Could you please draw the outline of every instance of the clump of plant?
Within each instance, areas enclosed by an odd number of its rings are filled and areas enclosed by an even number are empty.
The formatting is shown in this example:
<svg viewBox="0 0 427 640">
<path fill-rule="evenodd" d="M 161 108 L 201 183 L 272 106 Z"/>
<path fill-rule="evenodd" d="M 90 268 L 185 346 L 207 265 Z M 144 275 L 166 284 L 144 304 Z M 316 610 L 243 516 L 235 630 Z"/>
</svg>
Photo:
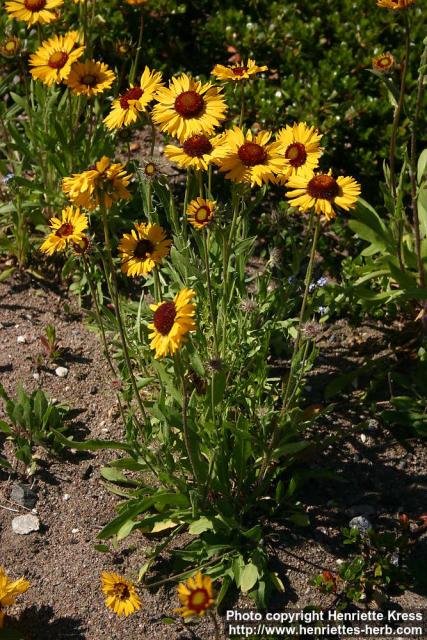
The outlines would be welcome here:
<svg viewBox="0 0 427 640">
<path fill-rule="evenodd" d="M 341 564 L 336 574 L 326 570 L 313 579 L 312 584 L 320 589 L 324 593 L 329 593 L 335 596 L 335 605 L 341 609 L 345 609 L 351 604 L 376 602 L 381 605 L 393 594 L 402 592 L 410 585 L 411 579 L 405 563 L 409 548 L 410 536 L 409 518 L 404 514 L 399 519 L 397 526 L 392 530 L 377 531 L 372 528 L 365 529 L 353 527 L 342 529 L 343 544 L 352 547 L 354 551 L 347 560 Z"/>
<path fill-rule="evenodd" d="M 45 327 L 45 335 L 40 336 L 40 341 L 43 347 L 45 357 L 52 362 L 56 360 L 60 357 L 62 353 L 62 349 L 60 345 L 60 342 L 57 338 L 55 325 L 49 324 Z"/>
<path fill-rule="evenodd" d="M 11 399 L 0 383 L 0 397 L 3 401 L 3 406 L 8 420 L 0 420 L 0 429 L 12 445 L 16 459 L 24 464 L 28 475 L 33 474 L 37 466 L 37 462 L 34 456 L 34 447 L 41 447 L 54 454 L 58 455 L 63 448 L 63 444 L 58 440 L 57 435 L 65 432 L 66 428 L 64 421 L 68 412 L 65 407 L 54 405 L 40 389 L 29 394 L 26 393 L 22 385 L 18 386 L 16 399 Z"/>
</svg>

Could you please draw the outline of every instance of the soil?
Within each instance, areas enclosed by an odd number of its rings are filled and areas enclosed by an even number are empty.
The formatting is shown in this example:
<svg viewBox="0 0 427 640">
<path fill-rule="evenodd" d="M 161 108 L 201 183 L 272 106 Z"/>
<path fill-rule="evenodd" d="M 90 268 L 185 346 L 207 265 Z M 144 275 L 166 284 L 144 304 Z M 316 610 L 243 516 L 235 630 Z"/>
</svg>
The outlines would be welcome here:
<svg viewBox="0 0 427 640">
<path fill-rule="evenodd" d="M 0 562 L 14 579 L 23 575 L 32 583 L 30 589 L 9 612 L 8 627 L 17 626 L 28 640 L 84 639 L 89 640 L 193 639 L 210 640 L 214 637 L 213 624 L 209 619 L 193 625 L 167 625 L 160 620 L 178 606 L 175 587 L 164 587 L 154 593 L 143 589 L 143 608 L 129 619 L 119 619 L 105 607 L 99 579 L 103 569 L 135 577 L 144 560 L 144 550 L 152 541 L 141 534 L 132 534 L 114 553 L 101 553 L 94 548 L 98 531 L 114 517 L 118 498 L 109 492 L 100 478 L 100 467 L 113 457 L 111 453 L 83 454 L 71 451 L 60 461 L 40 451 L 40 468 L 33 478 L 33 487 L 38 496 L 35 510 L 41 522 L 41 531 L 24 536 L 15 534 L 11 526 L 12 518 L 27 511 L 10 499 L 11 486 L 16 477 L 0 472 Z M 395 521 L 398 513 L 403 511 L 413 517 L 424 513 L 427 485 L 427 456 L 425 448 L 418 440 L 402 443 L 383 427 L 361 403 L 357 385 L 350 394 L 338 394 L 331 418 L 321 421 L 319 435 L 337 435 L 317 460 L 309 462 L 315 469 L 335 469 L 337 479 L 311 480 L 304 489 L 304 500 L 312 525 L 305 529 L 280 529 L 270 538 L 274 554 L 273 563 L 285 585 L 285 593 L 274 603 L 274 608 L 301 607 L 312 604 L 323 606 L 331 602 L 330 596 L 322 596 L 308 581 L 323 570 L 335 571 L 345 555 L 340 532 L 360 506 L 368 504 L 371 508 L 369 517 L 374 524 Z M 21 382 L 28 393 L 40 386 L 49 396 L 74 409 L 70 430 L 76 439 L 91 438 L 116 439 L 122 437 L 122 428 L 114 398 L 113 387 L 97 336 L 84 321 L 84 314 L 65 292 L 51 289 L 38 282 L 0 282 L 0 381 L 12 397 Z M 394 327 L 368 324 L 355 330 L 344 321 L 321 329 L 318 337 L 319 359 L 311 381 L 313 403 L 322 402 L 325 384 L 339 373 L 376 358 L 405 357 L 392 341 L 403 332 L 398 322 Z M 56 365 L 40 359 L 42 348 L 40 338 L 48 324 L 54 324 L 65 353 L 62 363 L 69 371 L 66 379 L 55 375 Z M 413 589 L 394 599 L 395 606 L 427 609 L 426 584 L 420 578 Z M 425 536 L 412 547 L 413 566 L 426 566 L 427 553 Z M 242 599 L 229 605 L 251 606 L 249 601 Z M 25 336 L 25 342 L 17 341 L 18 336 Z"/>
</svg>

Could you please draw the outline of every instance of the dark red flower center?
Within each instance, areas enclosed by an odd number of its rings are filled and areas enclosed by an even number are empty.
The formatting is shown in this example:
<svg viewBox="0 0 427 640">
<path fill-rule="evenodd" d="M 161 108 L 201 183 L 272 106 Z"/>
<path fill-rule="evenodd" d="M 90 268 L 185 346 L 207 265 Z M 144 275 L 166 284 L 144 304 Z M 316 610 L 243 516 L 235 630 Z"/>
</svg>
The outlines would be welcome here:
<svg viewBox="0 0 427 640">
<path fill-rule="evenodd" d="M 195 91 L 185 91 L 178 95 L 175 101 L 174 106 L 176 111 L 182 116 L 186 118 L 191 118 L 200 115 L 204 108 L 204 102 L 202 96 Z"/>
<path fill-rule="evenodd" d="M 391 66 L 392 62 L 391 58 L 389 56 L 385 56 L 377 60 L 377 65 L 381 67 L 385 67 Z"/>
<path fill-rule="evenodd" d="M 173 327 L 176 315 L 176 310 L 174 302 L 163 302 L 157 309 L 154 313 L 153 319 L 153 323 L 158 332 L 162 335 L 168 335 Z"/>
<path fill-rule="evenodd" d="M 309 182 L 307 186 L 307 190 L 310 196 L 317 199 L 325 199 L 331 201 L 339 195 L 340 190 L 337 181 L 331 176 L 324 174 L 320 174 L 313 177 Z"/>
<path fill-rule="evenodd" d="M 98 77 L 92 74 L 85 74 L 81 79 L 81 83 L 86 85 L 90 87 L 95 87 L 98 81 Z"/>
<path fill-rule="evenodd" d="M 120 97 L 120 104 L 121 108 L 125 110 L 129 108 L 129 100 L 138 100 L 143 94 L 143 89 L 139 87 L 133 87 L 127 91 L 124 95 Z"/>
<path fill-rule="evenodd" d="M 66 63 L 69 57 L 67 53 L 62 51 L 58 51 L 56 52 L 55 52 L 49 57 L 48 64 L 51 68 L 58 69 L 62 68 Z"/>
<path fill-rule="evenodd" d="M 32 12 L 40 11 L 44 8 L 46 4 L 46 0 L 24 0 L 24 5 L 26 9 Z"/>
<path fill-rule="evenodd" d="M 196 221 L 200 224 L 206 223 L 210 218 L 212 214 L 212 213 L 209 207 L 205 206 L 201 206 L 195 213 L 194 216 Z"/>
<path fill-rule="evenodd" d="M 59 227 L 55 233 L 55 235 L 59 236 L 60 237 L 67 237 L 73 233 L 74 228 L 72 224 L 67 222 L 65 223 L 64 223 Z"/>
<path fill-rule="evenodd" d="M 194 589 L 190 594 L 188 598 L 188 609 L 197 613 L 199 613 L 207 609 L 209 605 L 209 595 L 206 589 Z"/>
<path fill-rule="evenodd" d="M 285 156 L 289 161 L 292 167 L 297 168 L 303 165 L 306 161 L 307 155 L 304 144 L 296 142 L 288 146 L 285 153 Z"/>
<path fill-rule="evenodd" d="M 248 67 L 246 66 L 240 66 L 232 68 L 233 74 L 240 77 L 244 75 L 244 74 L 248 69 Z"/>
<path fill-rule="evenodd" d="M 249 167 L 264 163 L 267 157 L 267 154 L 264 148 L 260 145 L 256 143 L 252 142 L 246 142 L 240 147 L 238 151 L 238 155 L 243 164 Z"/>
<path fill-rule="evenodd" d="M 114 592 L 115 596 L 119 598 L 121 600 L 125 600 L 129 599 L 130 595 L 130 593 L 129 589 L 127 585 L 123 583 L 116 583 L 114 586 Z"/>
<path fill-rule="evenodd" d="M 183 148 L 186 154 L 192 157 L 201 157 L 205 154 L 211 153 L 212 149 L 212 145 L 209 140 L 205 135 L 200 134 L 196 134 L 187 139 L 183 144 Z"/>
<path fill-rule="evenodd" d="M 149 254 L 153 253 L 154 247 L 153 243 L 147 239 L 142 239 L 138 241 L 138 242 L 134 250 L 134 255 L 135 257 L 143 260 L 147 258 Z"/>
</svg>

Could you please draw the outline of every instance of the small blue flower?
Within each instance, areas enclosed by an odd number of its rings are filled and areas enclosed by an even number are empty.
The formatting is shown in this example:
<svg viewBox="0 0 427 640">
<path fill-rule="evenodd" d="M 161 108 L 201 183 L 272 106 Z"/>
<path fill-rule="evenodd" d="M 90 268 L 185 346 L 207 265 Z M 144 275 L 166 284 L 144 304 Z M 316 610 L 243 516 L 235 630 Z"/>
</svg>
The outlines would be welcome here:
<svg viewBox="0 0 427 640">
<path fill-rule="evenodd" d="M 316 289 L 316 285 L 315 283 L 311 283 L 309 286 L 309 293 L 311 293 Z"/>
<path fill-rule="evenodd" d="M 327 285 L 328 283 L 328 278 L 327 278 L 323 276 L 318 279 L 316 284 L 317 284 L 318 287 L 323 287 Z"/>
<path fill-rule="evenodd" d="M 4 184 L 8 184 L 14 177 L 14 175 L 13 173 L 9 173 L 4 176 L 3 181 Z"/>
<path fill-rule="evenodd" d="M 329 310 L 329 308 L 328 307 L 320 306 L 319 307 L 318 311 L 321 316 L 325 315 Z"/>
<path fill-rule="evenodd" d="M 288 283 L 292 285 L 296 284 L 297 280 L 295 276 L 289 276 L 288 279 Z"/>
</svg>

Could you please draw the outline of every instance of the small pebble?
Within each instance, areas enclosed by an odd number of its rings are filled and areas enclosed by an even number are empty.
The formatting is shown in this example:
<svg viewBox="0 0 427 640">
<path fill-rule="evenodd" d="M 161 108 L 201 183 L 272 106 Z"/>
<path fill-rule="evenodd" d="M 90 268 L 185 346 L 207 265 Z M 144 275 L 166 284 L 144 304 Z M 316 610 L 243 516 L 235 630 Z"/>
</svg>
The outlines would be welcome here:
<svg viewBox="0 0 427 640">
<path fill-rule="evenodd" d="M 16 503 L 22 506 L 30 509 L 34 507 L 37 500 L 37 496 L 28 484 L 13 483 L 10 496 L 11 500 Z"/>
<path fill-rule="evenodd" d="M 367 530 L 372 528 L 372 524 L 371 523 L 366 517 L 362 516 L 356 516 L 350 520 L 349 525 L 350 528 L 354 528 L 358 529 L 361 534 L 366 534 Z"/>
<path fill-rule="evenodd" d="M 70 495 L 66 493 L 63 496 L 63 500 L 66 501 L 68 501 L 70 499 Z"/>
<path fill-rule="evenodd" d="M 22 335 L 19 336 L 18 336 L 16 340 L 18 344 L 19 343 L 23 344 L 27 342 L 27 340 L 26 336 Z"/>
<path fill-rule="evenodd" d="M 40 374 L 36 372 L 32 374 L 33 379 L 37 381 L 40 379 Z"/>
<path fill-rule="evenodd" d="M 79 533 L 79 529 L 77 528 L 73 528 L 71 532 L 72 534 L 76 534 Z"/>
<path fill-rule="evenodd" d="M 12 528 L 15 533 L 21 535 L 26 535 L 33 532 L 38 531 L 40 527 L 40 522 L 37 516 L 30 514 L 26 514 L 15 517 L 12 521 Z"/>
<path fill-rule="evenodd" d="M 366 443 L 367 439 L 367 438 L 366 434 L 362 433 L 360 436 L 360 441 L 361 439 L 362 443 Z"/>
<path fill-rule="evenodd" d="M 68 374 L 68 369 L 65 367 L 60 366 L 55 369 L 55 373 L 58 377 L 63 378 L 65 378 Z"/>
</svg>

